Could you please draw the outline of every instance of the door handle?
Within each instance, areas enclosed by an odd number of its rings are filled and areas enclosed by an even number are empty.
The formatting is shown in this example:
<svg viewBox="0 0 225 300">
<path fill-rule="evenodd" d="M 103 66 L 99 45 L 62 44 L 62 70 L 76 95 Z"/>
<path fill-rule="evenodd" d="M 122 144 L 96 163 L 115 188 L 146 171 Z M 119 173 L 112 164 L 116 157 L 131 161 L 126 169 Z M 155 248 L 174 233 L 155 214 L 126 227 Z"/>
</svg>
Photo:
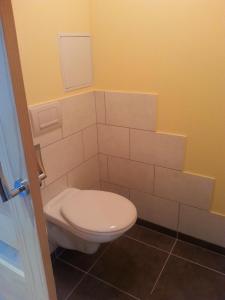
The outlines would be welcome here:
<svg viewBox="0 0 225 300">
<path fill-rule="evenodd" d="M 10 188 L 6 179 L 4 175 L 2 165 L 0 161 L 0 195 L 2 199 L 2 202 L 6 202 L 13 198 L 22 193 L 29 194 L 29 186 L 27 181 L 25 180 L 19 179 L 15 181 L 15 187 L 12 189 Z"/>
</svg>

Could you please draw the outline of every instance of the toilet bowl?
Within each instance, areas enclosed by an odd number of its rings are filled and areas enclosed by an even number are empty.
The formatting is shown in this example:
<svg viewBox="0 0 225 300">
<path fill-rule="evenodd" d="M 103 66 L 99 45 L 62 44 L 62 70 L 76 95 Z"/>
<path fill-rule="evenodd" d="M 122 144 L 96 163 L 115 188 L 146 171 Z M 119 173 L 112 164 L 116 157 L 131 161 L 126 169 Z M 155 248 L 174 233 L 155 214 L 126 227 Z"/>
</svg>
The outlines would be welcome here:
<svg viewBox="0 0 225 300">
<path fill-rule="evenodd" d="M 135 206 L 126 198 L 113 193 L 93 190 L 81 190 L 73 188 L 68 188 L 49 201 L 44 207 L 44 211 L 48 222 L 48 232 L 50 240 L 59 246 L 64 248 L 78 250 L 87 253 L 92 253 L 96 252 L 101 243 L 109 242 L 119 237 L 135 224 L 137 217 L 137 212 Z"/>
</svg>

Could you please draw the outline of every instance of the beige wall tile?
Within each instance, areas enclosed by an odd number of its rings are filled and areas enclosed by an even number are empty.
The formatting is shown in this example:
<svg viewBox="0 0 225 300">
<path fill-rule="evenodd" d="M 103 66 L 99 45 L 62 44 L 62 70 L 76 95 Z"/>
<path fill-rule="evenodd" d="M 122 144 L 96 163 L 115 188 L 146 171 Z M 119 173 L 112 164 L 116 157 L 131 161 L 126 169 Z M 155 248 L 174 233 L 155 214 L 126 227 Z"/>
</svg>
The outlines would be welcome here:
<svg viewBox="0 0 225 300">
<path fill-rule="evenodd" d="M 83 152 L 82 134 L 78 133 L 73 135 L 59 141 L 46 147 L 42 148 L 41 153 L 42 151 L 42 156 L 47 175 L 46 184 L 48 184 L 54 181 L 81 163 L 84 159 Z"/>
<path fill-rule="evenodd" d="M 152 166 L 145 164 L 132 161 L 118 158 L 109 157 L 109 181 L 112 183 L 129 188 L 131 188 L 146 192 L 152 193 L 153 189 L 154 170 Z"/>
<path fill-rule="evenodd" d="M 95 155 L 98 153 L 98 149 L 97 134 L 97 129 L 96 125 L 91 126 L 83 130 L 83 134 L 84 150 L 84 154 L 85 160 L 86 160 Z"/>
<path fill-rule="evenodd" d="M 225 217 L 214 213 L 184 205 L 181 205 L 180 216 L 179 227 L 179 231 L 185 234 L 216 244 L 220 246 L 225 247 Z"/>
<path fill-rule="evenodd" d="M 156 167 L 155 174 L 155 195 L 161 197 L 169 199 L 174 200 L 193 206 L 204 209 L 209 209 L 211 203 L 213 191 L 214 184 L 214 180 L 212 178 L 196 175 L 186 172 L 182 172 L 164 168 Z"/>
<path fill-rule="evenodd" d="M 177 230 L 178 220 L 178 202 L 164 199 L 156 197 L 146 193 L 141 192 L 134 190 L 130 190 L 130 200 L 133 202 L 137 209 L 139 217 L 150 222 L 160 225 L 173 230 Z"/>
<path fill-rule="evenodd" d="M 81 189 L 95 189 L 99 187 L 99 173 L 98 160 L 97 156 L 85 162 L 70 172 L 68 174 L 68 183 L 70 187 L 75 187 Z"/>
<path fill-rule="evenodd" d="M 129 193 L 129 189 L 124 187 L 119 186 L 114 184 L 110 184 L 112 183 L 102 181 L 101 184 L 101 190 L 110 192 L 118 194 L 128 199 L 129 199 L 130 195 Z"/>
<path fill-rule="evenodd" d="M 41 189 L 42 200 L 44 205 L 48 203 L 53 197 L 57 196 L 57 195 L 68 187 L 67 183 L 67 179 L 66 175 L 64 176 L 43 188 L 44 189 Z"/>
<path fill-rule="evenodd" d="M 99 155 L 99 162 L 100 176 L 100 180 L 107 181 L 108 181 L 109 178 L 108 173 L 108 157 L 106 155 L 100 154 Z"/>
<path fill-rule="evenodd" d="M 131 159 L 152 164 L 165 167 L 181 170 L 183 168 L 185 151 L 186 140 L 184 136 L 171 134 L 150 132 L 141 130 L 131 130 L 130 144 L 131 150 Z"/>
<path fill-rule="evenodd" d="M 99 152 L 105 154 L 122 157 L 125 158 L 129 158 L 129 129 L 127 128 L 103 125 L 98 125 L 98 134 Z"/>
<path fill-rule="evenodd" d="M 62 101 L 63 124 L 63 135 L 64 137 L 70 135 L 96 123 L 95 99 L 94 96 L 93 91 L 89 93 L 85 93 L 73 96 L 66 99 Z"/>
<path fill-rule="evenodd" d="M 105 92 L 103 91 L 95 91 L 96 110 L 97 122 L 98 123 L 104 123 L 106 122 L 106 118 L 105 101 Z"/>
<path fill-rule="evenodd" d="M 48 133 L 46 133 L 38 137 L 33 138 L 34 145 L 39 144 L 41 148 L 53 143 L 61 139 L 62 139 L 62 129 L 60 128 L 58 129 L 56 129 Z"/>
<path fill-rule="evenodd" d="M 157 96 L 152 94 L 134 93 L 107 92 L 106 92 L 105 94 L 106 106 L 106 122 L 109 124 L 114 125 L 134 128 L 138 129 L 155 130 L 156 128 L 156 101 Z"/>
</svg>

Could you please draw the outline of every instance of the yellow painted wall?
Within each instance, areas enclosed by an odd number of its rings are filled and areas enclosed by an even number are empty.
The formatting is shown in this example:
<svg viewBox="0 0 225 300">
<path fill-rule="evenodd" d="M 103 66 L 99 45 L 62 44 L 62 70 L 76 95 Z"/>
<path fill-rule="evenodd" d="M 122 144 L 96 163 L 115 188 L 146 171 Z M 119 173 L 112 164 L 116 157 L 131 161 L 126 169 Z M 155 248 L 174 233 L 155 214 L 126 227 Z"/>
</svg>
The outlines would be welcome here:
<svg viewBox="0 0 225 300">
<path fill-rule="evenodd" d="M 102 89 L 111 89 L 133 91 L 147 91 L 159 93 L 158 130 L 187 134 L 188 138 L 185 169 L 202 174 L 216 177 L 217 180 L 212 210 L 225 214 L 225 0 L 219 0 L 92 0 L 91 14 L 94 45 L 95 87 Z"/>
<path fill-rule="evenodd" d="M 180 133 L 188 135 L 188 144 L 186 156 L 185 169 L 202 174 L 217 177 L 214 201 L 212 209 L 225 215 L 225 0 L 64 0 L 12 0 L 20 50 L 25 86 L 29 104 L 60 98 L 65 95 L 60 70 L 57 36 L 58 32 L 88 32 L 92 30 L 94 51 L 95 87 L 101 89 L 111 89 L 133 91 L 159 92 L 158 130 Z"/>
<path fill-rule="evenodd" d="M 30 104 L 46 101 L 61 97 L 65 95 L 60 69 L 59 53 L 57 35 L 63 32 L 90 32 L 90 11 L 89 0 L 12 0 L 14 15 L 16 26 L 25 86 L 28 102 Z"/>
</svg>

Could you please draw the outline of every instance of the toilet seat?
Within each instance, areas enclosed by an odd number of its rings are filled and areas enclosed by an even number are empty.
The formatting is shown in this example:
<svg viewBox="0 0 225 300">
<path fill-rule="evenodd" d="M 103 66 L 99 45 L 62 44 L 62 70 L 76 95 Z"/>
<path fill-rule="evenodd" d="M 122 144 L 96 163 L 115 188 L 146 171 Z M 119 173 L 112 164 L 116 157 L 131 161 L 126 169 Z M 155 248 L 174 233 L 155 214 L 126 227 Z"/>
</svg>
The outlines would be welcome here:
<svg viewBox="0 0 225 300">
<path fill-rule="evenodd" d="M 66 220 L 72 227 L 85 232 L 102 234 L 109 233 L 113 233 L 118 232 L 127 228 L 131 226 L 135 223 L 137 216 L 136 209 L 132 203 L 127 199 L 119 195 L 113 193 L 100 191 L 91 190 L 82 191 L 73 193 L 73 191 L 69 194 L 63 202 L 60 210 L 62 215 Z"/>
<path fill-rule="evenodd" d="M 135 224 L 137 217 L 137 212 L 135 206 L 126 198 L 113 193 L 91 190 L 79 190 L 75 188 L 68 188 L 49 201 L 44 208 L 45 215 L 50 222 L 57 225 L 86 240 L 101 243 L 110 241 L 117 238 Z"/>
</svg>

